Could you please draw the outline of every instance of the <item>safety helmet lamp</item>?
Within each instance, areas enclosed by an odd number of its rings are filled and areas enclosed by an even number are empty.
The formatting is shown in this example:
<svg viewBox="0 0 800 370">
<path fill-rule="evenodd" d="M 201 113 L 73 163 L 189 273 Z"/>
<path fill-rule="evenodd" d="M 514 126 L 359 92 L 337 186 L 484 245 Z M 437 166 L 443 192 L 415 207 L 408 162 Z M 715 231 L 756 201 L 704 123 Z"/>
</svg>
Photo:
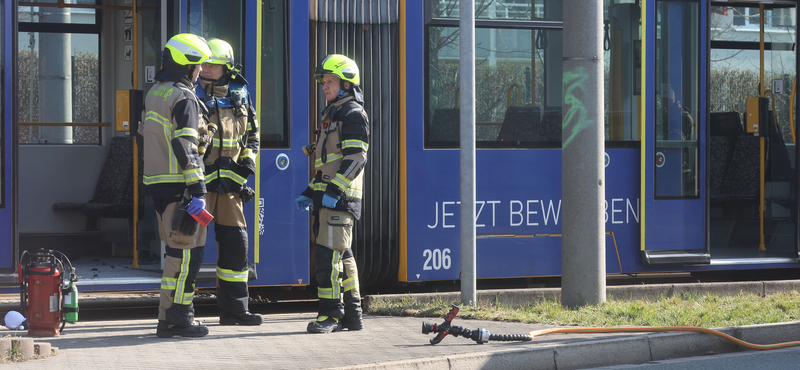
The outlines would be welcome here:
<svg viewBox="0 0 800 370">
<path fill-rule="evenodd" d="M 165 47 L 165 53 L 168 53 L 174 63 L 181 65 L 195 65 L 204 63 L 212 56 L 212 52 L 206 40 L 194 34 L 178 34 L 169 39 Z"/>
<path fill-rule="evenodd" d="M 208 43 L 212 53 L 210 58 L 205 62 L 211 64 L 225 65 L 230 70 L 234 70 L 234 65 L 235 67 L 233 50 L 230 44 L 223 40 L 214 38 L 209 40 Z"/>
<path fill-rule="evenodd" d="M 314 76 L 320 84 L 323 84 L 323 77 L 326 75 L 334 75 L 343 81 L 347 81 L 355 85 L 360 85 L 360 78 L 358 66 L 354 61 L 343 55 L 337 54 L 332 54 L 326 56 L 320 63 L 314 73 Z"/>
</svg>

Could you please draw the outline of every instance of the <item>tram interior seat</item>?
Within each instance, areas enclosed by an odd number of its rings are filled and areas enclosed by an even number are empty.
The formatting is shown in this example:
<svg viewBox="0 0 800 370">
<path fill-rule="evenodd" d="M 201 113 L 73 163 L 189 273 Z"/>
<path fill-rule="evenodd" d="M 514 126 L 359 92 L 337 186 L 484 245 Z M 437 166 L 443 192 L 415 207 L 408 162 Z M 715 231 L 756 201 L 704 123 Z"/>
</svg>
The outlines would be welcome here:
<svg viewBox="0 0 800 370">
<path fill-rule="evenodd" d="M 782 134 L 780 126 L 772 123 L 772 115 L 769 115 L 771 128 L 768 142 L 765 176 L 765 181 L 774 184 L 765 195 L 767 201 L 776 204 L 793 211 L 797 208 L 795 192 L 796 186 L 796 182 L 790 159 L 788 150 Z"/>
<path fill-rule="evenodd" d="M 539 141 L 539 134 L 541 118 L 540 107 L 530 107 L 508 106 L 503 121 L 498 137 L 497 141 L 513 141 L 522 142 Z"/>
<path fill-rule="evenodd" d="M 741 122 L 741 118 L 738 112 L 711 113 L 709 146 L 710 144 L 709 183 L 712 206 L 716 208 L 717 212 L 712 209 L 712 219 L 716 213 L 723 218 L 756 218 L 758 213 L 759 181 L 759 138 L 745 133 Z"/>
<path fill-rule="evenodd" d="M 438 142 L 446 142 L 459 141 L 460 135 L 460 109 L 456 108 L 439 108 L 434 110 L 429 127 L 428 138 L 429 141 Z"/>
<path fill-rule="evenodd" d="M 75 211 L 85 213 L 87 217 L 86 226 L 87 231 L 97 230 L 97 218 L 125 218 L 132 219 L 133 213 L 133 142 L 131 137 L 113 137 L 109 146 L 108 153 L 96 184 L 92 199 L 84 203 L 75 203 L 65 202 L 53 204 L 52 209 L 56 211 Z M 142 199 L 140 194 L 140 204 Z"/>
<path fill-rule="evenodd" d="M 727 200 L 729 197 L 723 194 L 723 184 L 726 179 L 726 175 L 731 162 L 737 137 L 744 134 L 739 114 L 738 112 L 712 112 L 710 115 L 710 128 L 711 134 L 709 142 L 710 156 L 709 170 L 710 192 L 711 200 Z"/>
<path fill-rule="evenodd" d="M 551 107 L 546 107 L 544 111 L 540 132 L 541 141 L 553 141 L 562 142 L 562 108 L 559 106 L 553 106 Z"/>
</svg>

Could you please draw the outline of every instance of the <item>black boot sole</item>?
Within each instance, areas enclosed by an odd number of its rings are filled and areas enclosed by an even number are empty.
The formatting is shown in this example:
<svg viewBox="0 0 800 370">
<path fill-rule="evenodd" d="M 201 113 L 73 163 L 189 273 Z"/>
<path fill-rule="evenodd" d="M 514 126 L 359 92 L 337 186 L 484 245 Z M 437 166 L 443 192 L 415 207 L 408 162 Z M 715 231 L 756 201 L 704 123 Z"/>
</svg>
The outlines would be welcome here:
<svg viewBox="0 0 800 370">
<path fill-rule="evenodd" d="M 318 326 L 314 325 L 314 323 L 313 322 L 308 324 L 307 329 L 308 333 L 321 334 L 326 334 L 334 332 L 341 331 L 342 329 L 341 325 L 339 325 L 328 327 L 322 328 Z"/>
<path fill-rule="evenodd" d="M 258 321 L 250 321 L 242 320 L 235 318 L 225 317 L 227 318 L 221 318 L 219 322 L 221 326 L 233 326 L 237 325 L 246 326 L 257 326 L 263 324 L 263 319 Z"/>
<path fill-rule="evenodd" d="M 347 329 L 349 331 L 354 331 L 363 330 L 364 328 L 363 322 L 359 323 L 348 323 L 342 322 L 341 326 L 343 329 Z"/>
<path fill-rule="evenodd" d="M 207 331 L 203 332 L 191 332 L 180 330 L 174 330 L 168 329 L 164 330 L 160 329 L 157 329 L 157 337 L 162 338 L 170 338 L 176 336 L 191 338 L 196 338 L 205 336 L 209 333 Z"/>
</svg>

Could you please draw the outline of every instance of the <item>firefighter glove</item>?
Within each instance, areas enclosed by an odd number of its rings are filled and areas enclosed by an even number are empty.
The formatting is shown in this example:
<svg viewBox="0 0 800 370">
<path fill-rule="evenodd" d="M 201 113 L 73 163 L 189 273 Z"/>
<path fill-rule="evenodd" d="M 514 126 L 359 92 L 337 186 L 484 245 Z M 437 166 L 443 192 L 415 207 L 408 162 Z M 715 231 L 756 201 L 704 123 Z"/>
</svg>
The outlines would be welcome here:
<svg viewBox="0 0 800 370">
<path fill-rule="evenodd" d="M 188 202 L 187 211 L 190 214 L 198 214 L 204 210 L 206 206 L 206 203 L 204 198 L 200 197 L 193 197 L 189 203 Z"/>
<path fill-rule="evenodd" d="M 250 175 L 254 175 L 256 170 L 255 163 L 253 159 L 249 157 L 239 158 L 239 165 L 245 168 L 247 173 Z"/>
<path fill-rule="evenodd" d="M 296 204 L 298 210 L 305 211 L 309 211 L 309 208 L 313 201 L 312 199 L 306 196 L 301 195 L 300 197 L 299 197 L 295 200 Z"/>
<path fill-rule="evenodd" d="M 188 213 L 187 208 L 190 203 L 188 200 L 185 200 L 179 204 L 175 212 L 172 222 L 172 231 L 179 231 L 185 235 L 194 235 L 198 228 L 198 222 Z M 198 198 L 192 198 L 195 199 L 200 199 Z"/>
<path fill-rule="evenodd" d="M 331 196 L 327 194 L 326 193 L 323 197 L 322 203 L 324 207 L 333 209 L 334 208 L 335 208 L 338 201 L 338 199 Z"/>
<path fill-rule="evenodd" d="M 243 186 L 239 193 L 241 199 L 243 203 L 246 203 L 250 201 L 254 198 L 254 194 L 255 194 L 253 189 L 247 186 Z"/>
</svg>

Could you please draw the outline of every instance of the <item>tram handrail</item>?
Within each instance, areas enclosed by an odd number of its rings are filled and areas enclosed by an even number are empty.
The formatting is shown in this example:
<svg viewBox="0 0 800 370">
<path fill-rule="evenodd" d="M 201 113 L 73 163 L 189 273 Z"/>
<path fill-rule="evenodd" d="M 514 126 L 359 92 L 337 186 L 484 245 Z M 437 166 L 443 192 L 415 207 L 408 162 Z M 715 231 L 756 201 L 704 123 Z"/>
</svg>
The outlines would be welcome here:
<svg viewBox="0 0 800 370">
<path fill-rule="evenodd" d="M 521 106 L 521 86 L 515 83 L 510 86 L 507 91 L 507 107 L 511 107 L 511 99 L 512 91 L 515 87 L 516 88 L 518 97 L 517 102 L 517 106 Z"/>
<path fill-rule="evenodd" d="M 790 97 L 789 108 L 790 127 L 792 136 L 793 142 L 796 146 L 796 137 L 794 123 L 795 123 L 794 114 L 794 107 L 796 91 L 797 76 L 795 76 Z"/>
</svg>

